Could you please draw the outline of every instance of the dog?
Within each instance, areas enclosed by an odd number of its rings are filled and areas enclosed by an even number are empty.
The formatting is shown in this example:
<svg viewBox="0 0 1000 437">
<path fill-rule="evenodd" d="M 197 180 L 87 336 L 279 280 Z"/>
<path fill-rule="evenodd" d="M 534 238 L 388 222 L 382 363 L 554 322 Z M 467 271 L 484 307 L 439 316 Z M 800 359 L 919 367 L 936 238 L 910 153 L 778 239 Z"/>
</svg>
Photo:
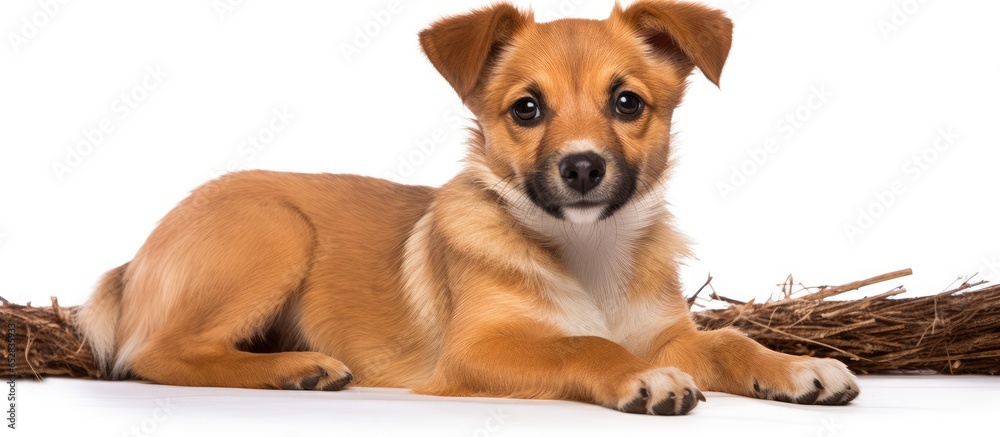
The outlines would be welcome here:
<svg viewBox="0 0 1000 437">
<path fill-rule="evenodd" d="M 106 379 L 132 378 L 171 385 L 303 390 L 341 390 L 348 386 L 403 387 L 420 394 L 574 400 L 638 414 L 684 415 L 705 399 L 702 390 L 803 404 L 843 405 L 860 394 L 856 378 L 840 361 L 788 355 L 769 350 L 734 329 L 703 331 L 693 322 L 677 274 L 689 251 L 685 238 L 673 226 L 664 199 L 665 181 L 671 167 L 671 119 L 695 68 L 717 86 L 731 46 L 733 24 L 721 11 L 695 4 L 657 0 L 639 0 L 624 8 L 617 3 L 606 20 L 565 19 L 538 24 L 531 14 L 504 2 L 437 21 L 418 35 L 423 52 L 475 116 L 466 168 L 440 188 L 404 185 L 363 176 L 246 171 L 229 174 L 201 186 L 164 217 L 132 260 L 105 274 L 77 321 Z"/>
</svg>

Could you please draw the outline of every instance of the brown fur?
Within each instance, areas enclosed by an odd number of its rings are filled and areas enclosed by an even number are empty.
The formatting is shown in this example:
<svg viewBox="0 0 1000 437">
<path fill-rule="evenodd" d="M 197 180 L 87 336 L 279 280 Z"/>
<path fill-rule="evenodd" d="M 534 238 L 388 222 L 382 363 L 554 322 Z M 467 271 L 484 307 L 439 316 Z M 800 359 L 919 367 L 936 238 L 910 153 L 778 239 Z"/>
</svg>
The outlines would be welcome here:
<svg viewBox="0 0 1000 437">
<path fill-rule="evenodd" d="M 81 314 L 81 326 L 111 377 L 132 376 L 164 384 L 234 387 L 338 390 L 348 385 L 407 387 L 426 394 L 572 399 L 637 413 L 684 414 L 696 405 L 703 389 L 803 403 L 846 403 L 858 393 L 853 377 L 838 362 L 785 355 L 770 351 L 732 330 L 700 332 L 690 318 L 678 281 L 679 262 L 688 254 L 685 239 L 672 228 L 661 189 L 670 167 L 670 130 L 673 111 L 682 99 L 686 78 L 696 67 L 717 84 L 730 47 L 732 23 L 718 11 L 693 4 L 642 0 L 602 21 L 569 19 L 542 24 L 506 3 L 441 20 L 419 35 L 425 54 L 475 114 L 479 127 L 471 140 L 468 168 L 440 189 L 400 185 L 367 177 L 247 171 L 225 176 L 200 188 L 165 217 L 133 260 L 109 273 Z M 634 176 L 635 190 L 617 212 L 596 222 L 579 224 L 546 213 L 528 200 L 526 182 L 529 175 L 547 183 L 561 178 L 552 161 L 574 148 L 588 148 L 610 160 L 603 188 Z M 647 104 L 640 117 L 626 122 L 608 114 L 614 84 L 637 94 Z M 547 118 L 537 127 L 513 124 L 510 109 L 520 97 L 543 94 Z"/>
</svg>

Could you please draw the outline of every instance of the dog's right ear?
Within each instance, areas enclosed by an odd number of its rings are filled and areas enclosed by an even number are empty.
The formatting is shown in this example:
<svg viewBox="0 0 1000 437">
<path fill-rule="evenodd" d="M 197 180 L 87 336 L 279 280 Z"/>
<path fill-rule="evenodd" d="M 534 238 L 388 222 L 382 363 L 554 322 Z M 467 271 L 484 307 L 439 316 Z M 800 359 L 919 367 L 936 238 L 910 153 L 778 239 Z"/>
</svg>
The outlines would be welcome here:
<svg viewBox="0 0 1000 437">
<path fill-rule="evenodd" d="M 500 3 L 487 8 L 476 10 L 468 14 L 442 19 L 420 33 L 419 38 L 423 50 L 431 62 L 439 72 L 453 87 L 463 102 L 472 94 L 481 78 L 488 69 L 488 65 L 521 27 L 534 20 L 531 16 L 506 3 Z"/>
<path fill-rule="evenodd" d="M 656 0 L 638 0 L 623 10 L 617 2 L 612 15 L 637 31 L 658 55 L 671 58 L 689 67 L 698 67 L 711 82 L 718 85 L 723 68 L 731 47 L 733 23 L 722 11 L 694 3 Z"/>
</svg>

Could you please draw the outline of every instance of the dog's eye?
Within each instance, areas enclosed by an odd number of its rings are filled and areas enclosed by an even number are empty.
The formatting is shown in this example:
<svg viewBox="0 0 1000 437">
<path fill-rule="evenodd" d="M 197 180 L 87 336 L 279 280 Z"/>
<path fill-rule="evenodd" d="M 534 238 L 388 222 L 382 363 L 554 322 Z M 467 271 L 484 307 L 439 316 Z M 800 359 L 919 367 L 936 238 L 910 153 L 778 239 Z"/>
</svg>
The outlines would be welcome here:
<svg viewBox="0 0 1000 437">
<path fill-rule="evenodd" d="M 625 91 L 618 95 L 615 101 L 615 111 L 619 114 L 628 118 L 633 118 L 638 116 L 643 109 L 644 103 L 639 96 L 631 92 Z"/>
<path fill-rule="evenodd" d="M 538 103 L 534 98 L 528 97 L 524 97 L 515 102 L 512 108 L 512 114 L 515 120 L 516 121 L 522 124 L 530 123 L 541 117 L 541 111 Z"/>
</svg>

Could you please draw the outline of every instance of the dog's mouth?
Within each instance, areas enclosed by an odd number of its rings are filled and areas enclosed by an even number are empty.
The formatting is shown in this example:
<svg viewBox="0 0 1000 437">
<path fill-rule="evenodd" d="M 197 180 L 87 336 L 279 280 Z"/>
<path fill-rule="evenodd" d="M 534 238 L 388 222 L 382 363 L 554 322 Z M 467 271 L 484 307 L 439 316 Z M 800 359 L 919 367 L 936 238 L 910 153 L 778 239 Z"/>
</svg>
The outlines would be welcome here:
<svg viewBox="0 0 1000 437">
<path fill-rule="evenodd" d="M 565 206 L 560 209 L 562 218 L 574 223 L 578 223 L 583 224 L 596 222 L 604 219 L 613 214 L 614 211 L 621 207 L 617 204 L 600 204 L 601 205 L 579 207 L 581 206 Z"/>
<path fill-rule="evenodd" d="M 636 189 L 636 172 L 627 165 L 623 159 L 610 159 L 606 171 L 592 189 L 584 191 L 574 190 L 569 182 L 559 177 L 559 173 L 551 170 L 552 166 L 547 159 L 531 173 L 524 177 L 525 192 L 532 203 L 553 217 L 576 223 L 593 223 L 609 218 L 631 199 Z"/>
</svg>

